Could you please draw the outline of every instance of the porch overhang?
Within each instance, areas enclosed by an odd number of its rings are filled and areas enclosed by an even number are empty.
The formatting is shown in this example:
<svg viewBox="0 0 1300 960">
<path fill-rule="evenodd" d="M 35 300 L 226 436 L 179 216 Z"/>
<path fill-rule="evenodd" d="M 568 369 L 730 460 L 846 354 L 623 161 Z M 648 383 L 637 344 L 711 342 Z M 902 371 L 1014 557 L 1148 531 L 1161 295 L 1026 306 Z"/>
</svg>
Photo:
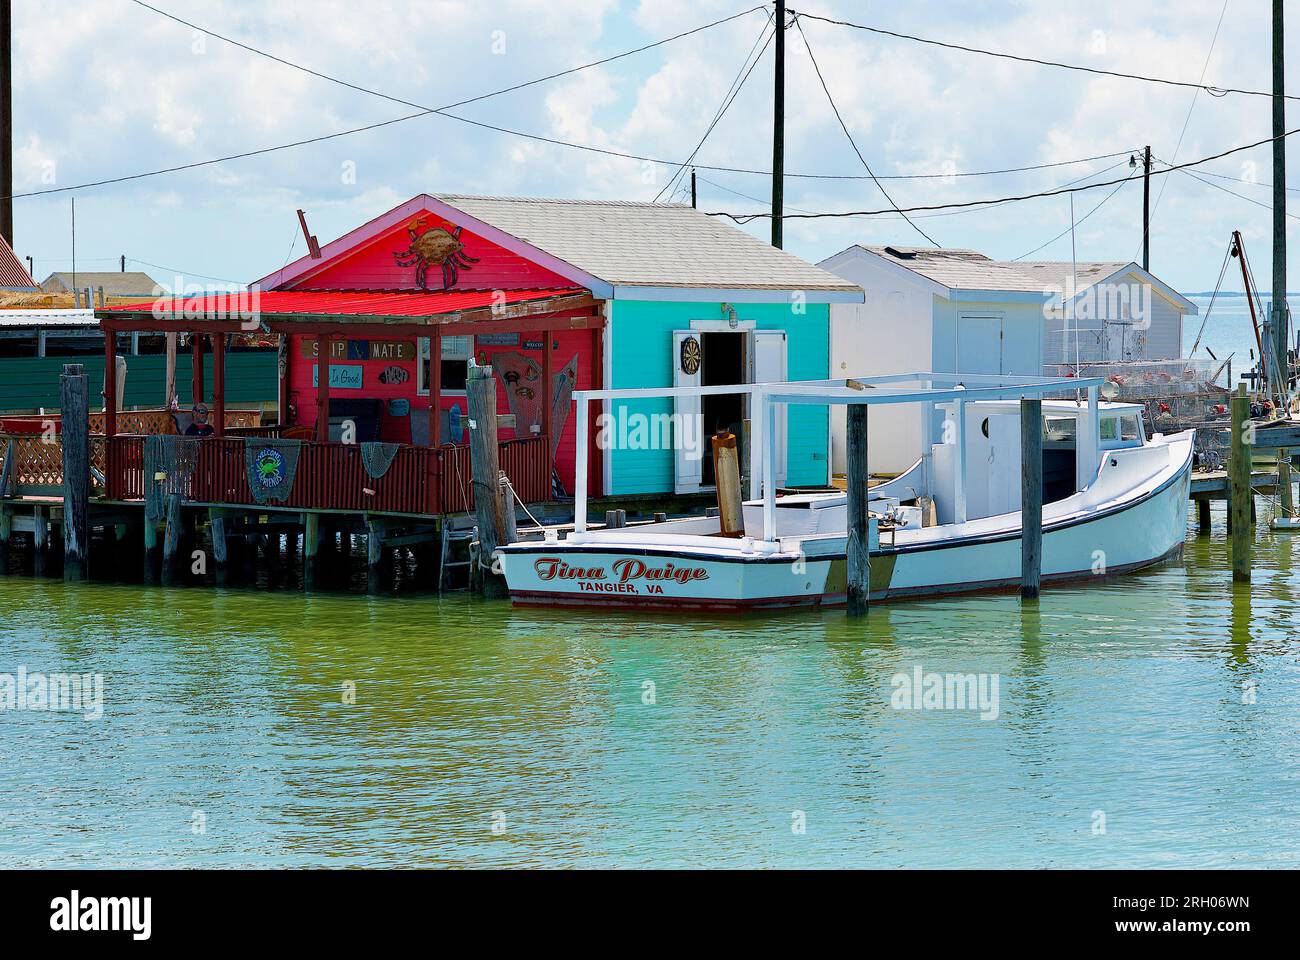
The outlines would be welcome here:
<svg viewBox="0 0 1300 960">
<path fill-rule="evenodd" d="M 574 288 L 416 292 L 344 291 L 252 291 L 155 300 L 100 309 L 94 312 L 103 328 L 119 331 L 234 333 L 258 330 L 277 333 L 356 335 L 428 335 L 428 328 L 437 327 L 442 335 L 558 329 L 581 329 L 604 325 L 599 303 L 587 289 Z"/>
</svg>

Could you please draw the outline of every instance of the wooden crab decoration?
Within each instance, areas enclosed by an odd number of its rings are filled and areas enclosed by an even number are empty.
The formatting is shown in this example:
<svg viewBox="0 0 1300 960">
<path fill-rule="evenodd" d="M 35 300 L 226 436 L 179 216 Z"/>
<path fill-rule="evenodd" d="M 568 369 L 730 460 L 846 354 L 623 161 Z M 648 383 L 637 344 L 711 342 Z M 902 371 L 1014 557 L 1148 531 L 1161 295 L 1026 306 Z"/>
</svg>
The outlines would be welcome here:
<svg viewBox="0 0 1300 960">
<path fill-rule="evenodd" d="M 401 267 L 416 267 L 415 283 L 422 289 L 428 289 L 426 278 L 428 268 L 432 265 L 441 267 L 443 279 L 443 289 L 450 289 L 456 284 L 460 269 L 471 269 L 471 265 L 479 262 L 479 258 L 469 256 L 464 250 L 464 246 L 460 239 L 462 227 L 458 226 L 451 232 L 441 227 L 433 227 L 422 232 L 418 229 L 426 224 L 424 218 L 417 218 L 408 225 L 407 230 L 411 244 L 406 250 L 394 252 L 394 261 Z"/>
</svg>

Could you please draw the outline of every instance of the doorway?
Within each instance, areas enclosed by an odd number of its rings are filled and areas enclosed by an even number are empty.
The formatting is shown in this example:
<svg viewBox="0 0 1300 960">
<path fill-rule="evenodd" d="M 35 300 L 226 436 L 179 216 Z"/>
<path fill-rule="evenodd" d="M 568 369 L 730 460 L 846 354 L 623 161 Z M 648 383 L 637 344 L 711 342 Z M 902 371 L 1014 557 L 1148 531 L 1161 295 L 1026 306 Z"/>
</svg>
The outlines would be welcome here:
<svg viewBox="0 0 1300 960">
<path fill-rule="evenodd" d="M 702 332 L 701 386 L 741 384 L 747 381 L 745 351 L 747 337 L 745 332 Z M 707 439 L 702 466 L 702 484 L 708 487 L 715 484 L 712 450 L 712 437 L 723 430 L 741 438 L 745 416 L 745 396 L 740 394 L 718 394 L 702 396 L 703 428 Z"/>
</svg>

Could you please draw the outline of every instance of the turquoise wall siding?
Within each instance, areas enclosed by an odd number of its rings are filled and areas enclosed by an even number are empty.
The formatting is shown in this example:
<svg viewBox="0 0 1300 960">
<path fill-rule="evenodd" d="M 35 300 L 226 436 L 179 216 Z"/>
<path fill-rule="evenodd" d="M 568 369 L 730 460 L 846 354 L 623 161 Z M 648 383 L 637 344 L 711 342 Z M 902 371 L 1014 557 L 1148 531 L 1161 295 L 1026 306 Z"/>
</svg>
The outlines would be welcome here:
<svg viewBox="0 0 1300 960">
<path fill-rule="evenodd" d="M 0 412 L 19 412 L 59 408 L 59 376 L 66 363 L 83 363 L 89 379 L 92 409 L 100 409 L 99 395 L 103 384 L 103 359 L 92 356 L 21 358 L 0 358 Z M 277 356 L 275 350 L 231 351 L 226 357 L 226 402 L 228 406 L 254 406 L 277 401 Z M 164 395 L 166 359 L 164 355 L 126 356 L 128 368 L 124 401 L 127 407 L 162 408 Z M 176 386 L 182 408 L 191 406 L 191 367 L 189 355 L 182 353 L 177 362 Z M 205 387 L 210 398 L 214 380 L 211 353 L 205 355 Z"/>
<path fill-rule="evenodd" d="M 720 302 L 615 301 L 612 306 L 611 329 L 612 388 L 668 387 L 673 384 L 673 331 L 691 329 L 691 321 L 724 319 Z M 829 305 L 808 304 L 798 314 L 792 304 L 738 304 L 733 304 L 739 321 L 753 321 L 759 330 L 785 330 L 787 334 L 787 376 L 791 381 L 829 378 Z M 820 485 L 828 482 L 828 453 L 829 417 L 826 407 L 796 406 L 788 409 L 787 485 Z M 612 472 L 611 496 L 674 491 L 673 450 L 611 450 Z M 629 413 L 672 413 L 672 399 L 610 402 L 610 412 L 618 417 L 620 405 Z"/>
</svg>

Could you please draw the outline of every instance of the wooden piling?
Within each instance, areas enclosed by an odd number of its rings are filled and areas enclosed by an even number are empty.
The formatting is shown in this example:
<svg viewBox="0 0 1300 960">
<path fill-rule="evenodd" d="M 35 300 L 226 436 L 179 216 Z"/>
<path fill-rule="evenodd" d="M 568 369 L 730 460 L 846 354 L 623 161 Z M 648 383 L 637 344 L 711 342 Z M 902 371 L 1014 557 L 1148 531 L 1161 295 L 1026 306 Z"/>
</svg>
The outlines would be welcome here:
<svg viewBox="0 0 1300 960">
<path fill-rule="evenodd" d="M 848 524 L 847 557 L 847 611 L 849 616 L 862 616 L 868 613 L 870 588 L 869 557 L 870 540 L 868 445 L 868 407 L 864 404 L 850 404 L 847 410 L 847 520 Z"/>
<path fill-rule="evenodd" d="M 1208 497 L 1202 497 L 1196 501 L 1198 521 L 1198 533 L 1201 535 L 1209 535 L 1211 528 L 1211 505 Z"/>
<path fill-rule="evenodd" d="M 6 575 L 12 532 L 12 512 L 8 505 L 0 501 L 0 576 Z"/>
<path fill-rule="evenodd" d="M 720 534 L 725 537 L 743 537 L 745 532 L 738 446 L 736 437 L 728 431 L 713 436 L 712 448 L 715 482 L 720 522 Z"/>
<path fill-rule="evenodd" d="M 383 548 L 384 526 L 383 521 L 372 518 L 367 518 L 367 583 L 369 592 L 373 594 L 381 592 L 383 584 Z"/>
<path fill-rule="evenodd" d="M 63 536 L 64 576 L 66 580 L 78 581 L 86 579 L 89 544 L 89 411 L 88 380 L 82 364 L 65 364 L 60 380 L 63 474 Z M 111 331 L 104 336 L 112 337 Z"/>
<path fill-rule="evenodd" d="M 305 591 L 313 591 L 317 588 L 319 552 L 321 543 L 319 525 L 320 514 L 308 512 L 304 517 L 303 552 L 303 585 Z"/>
<path fill-rule="evenodd" d="M 500 494 L 499 446 L 497 440 L 496 407 L 497 389 L 491 366 L 470 365 L 466 385 L 470 432 L 471 466 L 480 549 L 480 564 L 490 564 L 495 553 L 507 535 L 503 499 Z M 501 599 L 509 594 L 502 577 L 482 569 L 475 582 L 481 585 L 482 594 L 489 599 Z"/>
<path fill-rule="evenodd" d="M 1279 488 L 1280 506 L 1284 517 L 1291 518 L 1295 516 L 1295 512 L 1290 465 L 1289 449 L 1278 449 L 1277 470 L 1277 483 Z"/>
<path fill-rule="evenodd" d="M 1020 399 L 1021 441 L 1021 599 L 1035 599 L 1039 598 L 1041 579 L 1043 482 L 1042 461 L 1042 423 L 1041 398 L 1036 397 Z"/>
<path fill-rule="evenodd" d="M 1246 441 L 1246 428 L 1249 418 L 1249 403 L 1244 384 L 1239 384 L 1237 393 L 1231 397 L 1231 458 L 1229 464 L 1229 506 L 1231 521 L 1231 556 L 1233 581 L 1249 582 L 1251 578 L 1251 555 L 1253 532 L 1251 521 L 1251 502 L 1253 498 L 1251 487 L 1251 460 L 1249 446 Z"/>
<path fill-rule="evenodd" d="M 173 493 L 167 496 L 165 507 L 165 524 L 161 579 L 164 586 L 170 585 L 174 582 L 177 571 L 178 558 L 182 533 L 182 499 L 180 494 Z"/>
<path fill-rule="evenodd" d="M 33 568 L 35 576 L 44 576 L 46 569 L 48 542 L 48 524 L 45 506 L 38 505 L 33 508 Z"/>
<path fill-rule="evenodd" d="M 145 584 L 152 584 L 157 582 L 157 571 L 159 567 L 159 555 L 158 530 L 157 523 L 150 517 L 146 516 L 143 526 L 143 576 Z"/>
<path fill-rule="evenodd" d="M 229 554 L 226 533 L 225 517 L 219 509 L 213 508 L 209 510 L 210 520 L 210 531 L 212 543 L 213 573 L 216 586 L 224 586 L 228 583 L 229 569 Z"/>
</svg>

